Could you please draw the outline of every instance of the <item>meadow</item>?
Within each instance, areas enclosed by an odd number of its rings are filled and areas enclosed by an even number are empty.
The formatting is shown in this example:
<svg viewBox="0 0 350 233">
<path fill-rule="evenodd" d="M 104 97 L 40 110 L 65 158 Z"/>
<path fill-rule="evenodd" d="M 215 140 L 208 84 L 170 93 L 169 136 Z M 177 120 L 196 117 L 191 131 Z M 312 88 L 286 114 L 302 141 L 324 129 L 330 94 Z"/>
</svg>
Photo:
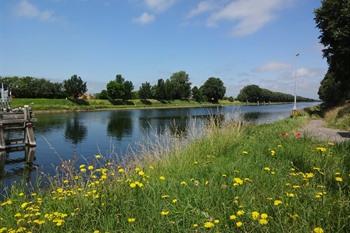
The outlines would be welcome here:
<svg viewBox="0 0 350 233">
<path fill-rule="evenodd" d="M 350 200 L 349 195 L 350 165 L 350 143 L 337 144 L 316 141 L 300 133 L 298 129 L 308 120 L 301 117 L 296 119 L 289 119 L 270 124 L 256 126 L 252 125 L 241 126 L 235 123 L 228 123 L 223 127 L 209 127 L 205 135 L 185 146 L 175 148 L 169 152 L 155 156 L 151 154 L 143 160 L 131 162 L 129 167 L 122 167 L 97 154 L 93 163 L 81 164 L 78 170 L 72 170 L 67 162 L 60 168 L 65 171 L 53 179 L 49 189 L 27 192 L 18 185 L 12 189 L 0 204 L 0 233 L 7 232 L 89 232 L 93 233 L 118 232 L 304 232 L 317 233 L 328 232 L 350 232 Z"/>
</svg>

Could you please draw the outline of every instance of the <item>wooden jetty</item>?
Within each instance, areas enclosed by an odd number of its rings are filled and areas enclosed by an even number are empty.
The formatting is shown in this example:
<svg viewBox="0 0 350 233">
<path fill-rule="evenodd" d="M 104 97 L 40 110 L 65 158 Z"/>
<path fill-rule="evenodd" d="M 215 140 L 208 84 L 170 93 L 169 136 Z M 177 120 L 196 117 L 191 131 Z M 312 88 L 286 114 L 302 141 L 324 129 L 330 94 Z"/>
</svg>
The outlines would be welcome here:
<svg viewBox="0 0 350 233">
<path fill-rule="evenodd" d="M 5 164 L 25 162 L 30 165 L 33 161 L 35 156 L 35 152 L 36 142 L 34 133 L 33 122 L 35 122 L 35 118 L 34 118 L 30 107 L 26 105 L 22 108 L 12 109 L 10 106 L 11 94 L 10 90 L 4 88 L 4 85 L 2 84 L 0 89 L 1 93 L 0 108 L 0 178 L 3 169 L 4 170 Z M 25 154 L 24 159 L 9 159 L 9 154 L 11 153 L 18 152 L 23 150 Z"/>
</svg>

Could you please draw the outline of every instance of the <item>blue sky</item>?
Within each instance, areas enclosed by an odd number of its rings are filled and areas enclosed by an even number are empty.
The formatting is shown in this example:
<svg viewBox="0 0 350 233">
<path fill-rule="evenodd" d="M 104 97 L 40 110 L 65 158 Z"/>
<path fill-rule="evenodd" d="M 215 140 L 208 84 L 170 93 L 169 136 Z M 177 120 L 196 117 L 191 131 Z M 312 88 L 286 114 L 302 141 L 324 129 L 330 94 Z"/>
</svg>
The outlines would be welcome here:
<svg viewBox="0 0 350 233">
<path fill-rule="evenodd" d="M 89 92 L 94 93 L 105 87 L 106 83 L 120 73 L 127 79 L 132 81 L 137 89 L 141 83 L 147 81 L 154 83 L 160 78 L 167 78 L 174 72 L 181 70 L 187 71 L 193 84 L 200 85 L 210 76 L 221 77 L 227 87 L 227 95 L 236 95 L 242 86 L 253 83 L 273 90 L 293 93 L 293 75 L 298 77 L 298 94 L 316 98 L 319 85 L 327 69 L 326 61 L 322 57 L 322 47 L 318 42 L 319 33 L 313 20 L 313 12 L 320 4 L 320 0 L 132 0 L 0 0 L 0 75 L 28 75 L 47 78 L 54 81 L 61 81 L 76 73 L 88 82 Z M 296 57 L 296 52 L 302 55 Z"/>
</svg>

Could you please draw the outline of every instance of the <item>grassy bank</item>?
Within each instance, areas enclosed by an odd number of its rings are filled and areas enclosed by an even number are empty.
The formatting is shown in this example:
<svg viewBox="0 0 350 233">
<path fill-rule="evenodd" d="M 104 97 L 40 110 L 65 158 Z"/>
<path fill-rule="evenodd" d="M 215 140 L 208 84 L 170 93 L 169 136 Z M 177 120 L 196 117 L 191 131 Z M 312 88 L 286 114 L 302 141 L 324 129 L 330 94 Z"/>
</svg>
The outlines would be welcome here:
<svg viewBox="0 0 350 233">
<path fill-rule="evenodd" d="M 229 105 L 239 104 L 239 102 L 231 102 L 224 100 L 220 101 L 219 104 L 212 104 L 207 102 L 201 103 L 194 101 L 177 100 L 166 102 L 162 102 L 155 100 L 151 100 L 143 101 L 139 99 L 133 100 L 128 101 L 128 103 L 123 105 L 113 104 L 107 100 L 100 100 L 96 99 L 88 100 L 84 103 L 79 104 L 65 99 L 26 99 L 14 98 L 11 104 L 12 107 L 22 107 L 25 105 L 30 105 L 34 111 L 86 111 L 90 110 L 111 109 L 124 109 L 147 108 L 165 108 L 188 107 L 204 107 L 208 106 Z"/>
<path fill-rule="evenodd" d="M 130 169 L 119 167 L 112 163 L 106 163 L 98 155 L 94 163 L 81 165 L 80 171 L 70 171 L 47 191 L 25 194 L 23 190 L 14 189 L 0 205 L 0 232 L 62 232 L 226 232 L 347 232 L 350 228 L 349 180 L 350 172 L 350 144 L 333 145 L 326 142 L 316 142 L 297 133 L 297 129 L 305 122 L 302 118 L 291 120 L 286 120 L 269 125 L 249 126 L 241 129 L 233 124 L 228 125 L 222 129 L 213 128 L 207 136 L 194 142 L 185 148 L 178 148 L 171 153 L 163 156 L 162 160 L 147 160 Z"/>
</svg>

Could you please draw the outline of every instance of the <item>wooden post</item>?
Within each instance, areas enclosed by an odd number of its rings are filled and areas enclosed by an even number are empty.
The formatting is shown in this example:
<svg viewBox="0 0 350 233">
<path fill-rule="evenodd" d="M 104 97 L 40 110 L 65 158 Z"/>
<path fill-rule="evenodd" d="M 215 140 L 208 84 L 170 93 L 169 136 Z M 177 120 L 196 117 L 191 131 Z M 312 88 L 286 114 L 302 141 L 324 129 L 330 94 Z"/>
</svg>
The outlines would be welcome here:
<svg viewBox="0 0 350 233">
<path fill-rule="evenodd" d="M 5 138 L 4 129 L 2 125 L 0 125 L 0 150 L 4 150 L 6 149 L 6 145 Z"/>
<path fill-rule="evenodd" d="M 4 173 L 5 169 L 6 157 L 7 156 L 6 151 L 0 151 L 0 177 L 2 177 Z"/>
<path fill-rule="evenodd" d="M 35 147 L 30 147 L 26 146 L 25 149 L 25 159 L 27 164 L 31 165 L 33 162 L 35 158 L 35 151 L 36 151 Z"/>
<path fill-rule="evenodd" d="M 36 142 L 34 134 L 33 126 L 31 120 L 30 112 L 29 107 L 30 106 L 26 105 L 24 107 L 24 113 L 25 127 L 25 131 L 24 136 L 25 144 L 29 146 L 34 147 L 36 146 Z"/>
</svg>

